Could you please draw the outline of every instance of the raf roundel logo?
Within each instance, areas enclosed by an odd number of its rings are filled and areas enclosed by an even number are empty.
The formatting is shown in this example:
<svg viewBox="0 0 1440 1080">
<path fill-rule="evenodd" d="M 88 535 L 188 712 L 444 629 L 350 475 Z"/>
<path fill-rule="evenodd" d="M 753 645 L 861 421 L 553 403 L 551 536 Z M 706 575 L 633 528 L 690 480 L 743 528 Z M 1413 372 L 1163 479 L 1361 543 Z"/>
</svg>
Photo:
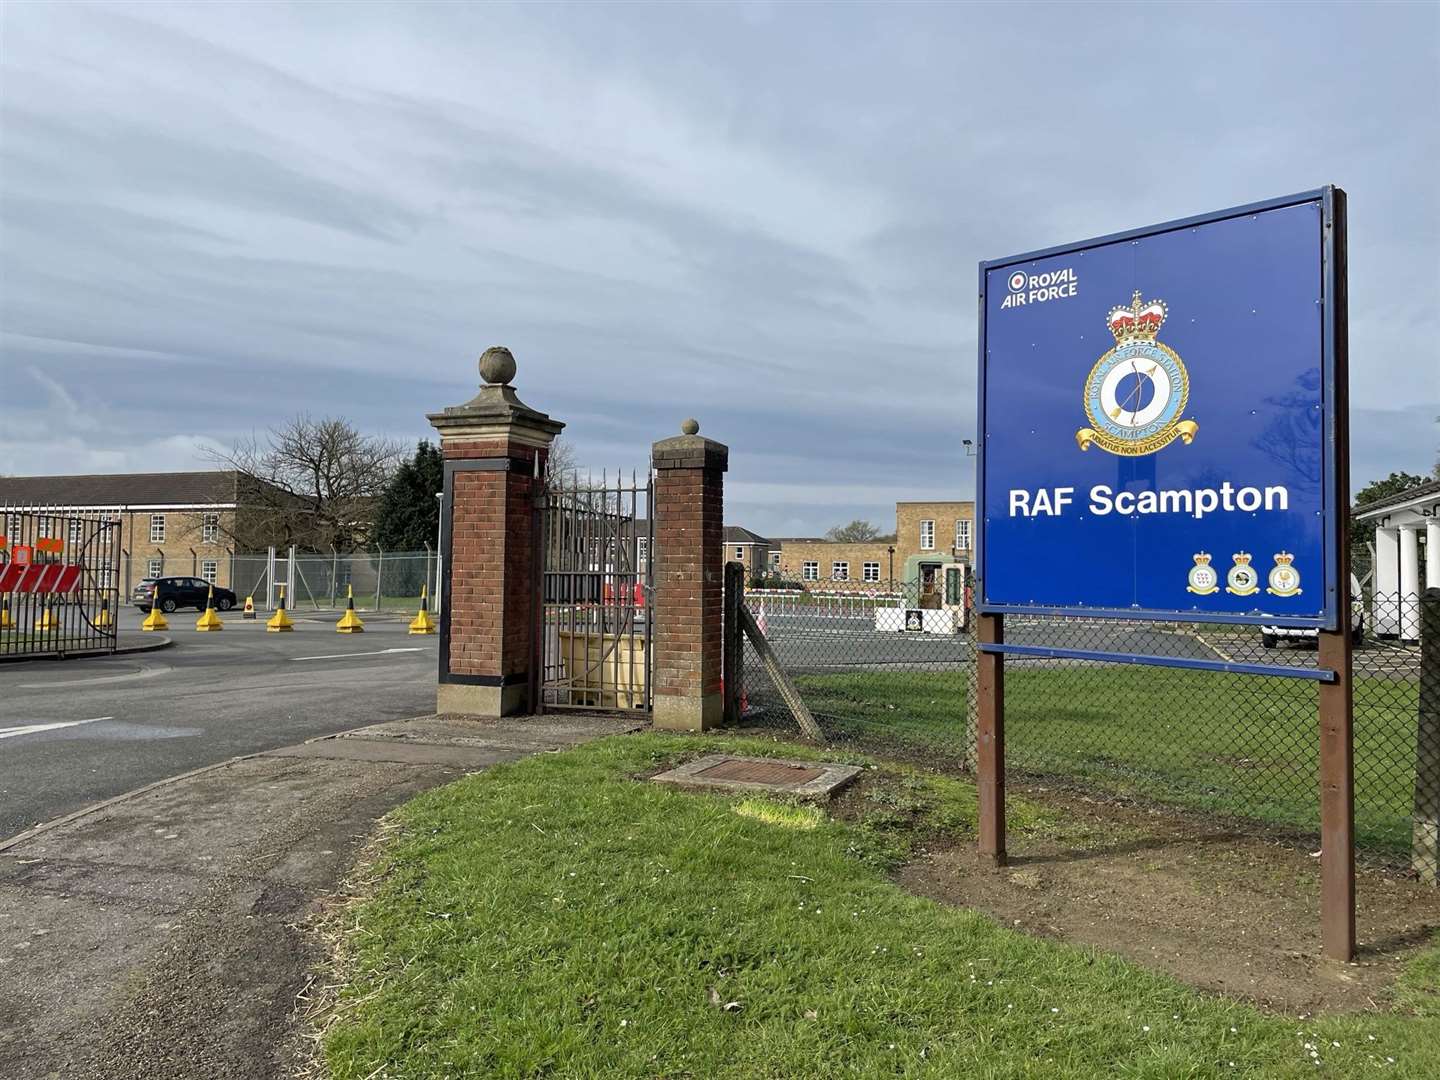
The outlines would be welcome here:
<svg viewBox="0 0 1440 1080">
<path fill-rule="evenodd" d="M 1011 291 L 1018 291 L 1025 288 L 1027 279 L 1025 274 L 1020 271 L 1016 271 L 1008 278 L 1008 284 Z"/>
<path fill-rule="evenodd" d="M 1135 291 L 1130 305 L 1112 308 L 1106 320 L 1116 345 L 1101 356 L 1092 368 L 1084 386 L 1085 410 L 1091 426 L 1080 428 L 1075 437 L 1080 450 L 1087 451 L 1092 445 L 1118 456 L 1139 456 L 1154 453 L 1178 437 L 1189 445 L 1199 428 L 1194 421 L 1180 419 L 1188 402 L 1189 376 L 1176 351 L 1156 339 L 1169 309 L 1162 300 L 1141 301 L 1141 292 Z"/>
</svg>

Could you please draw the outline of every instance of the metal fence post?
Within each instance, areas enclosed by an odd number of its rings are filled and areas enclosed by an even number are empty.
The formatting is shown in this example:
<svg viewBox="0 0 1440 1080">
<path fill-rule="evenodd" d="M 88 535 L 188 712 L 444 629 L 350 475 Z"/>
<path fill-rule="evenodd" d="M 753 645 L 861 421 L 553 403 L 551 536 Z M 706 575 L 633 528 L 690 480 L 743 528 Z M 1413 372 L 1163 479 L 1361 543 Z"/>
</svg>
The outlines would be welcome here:
<svg viewBox="0 0 1440 1080">
<path fill-rule="evenodd" d="M 1420 599 L 1420 660 L 1416 746 L 1416 770 L 1411 864 L 1421 881 L 1432 886 L 1440 885 L 1440 588 L 1432 587 L 1424 591 Z"/>
<path fill-rule="evenodd" d="M 981 857 L 998 868 L 1006 864 L 1004 713 L 1004 666 L 1002 654 L 982 651 L 977 654 L 977 697 L 978 717 L 977 780 L 979 811 L 979 849 Z M 977 644 L 1002 644 L 1004 639 L 1002 614 L 980 614 L 977 619 Z"/>
<path fill-rule="evenodd" d="M 723 723 L 730 725 L 737 724 L 741 718 L 740 702 L 743 674 L 741 666 L 743 662 L 742 635 L 738 610 L 743 600 L 744 565 L 736 562 L 726 562 L 724 572 L 723 655 Z"/>
<path fill-rule="evenodd" d="M 381 610 L 382 583 L 383 578 L 384 558 L 384 550 L 377 544 L 378 560 L 376 571 L 375 611 Z"/>
</svg>

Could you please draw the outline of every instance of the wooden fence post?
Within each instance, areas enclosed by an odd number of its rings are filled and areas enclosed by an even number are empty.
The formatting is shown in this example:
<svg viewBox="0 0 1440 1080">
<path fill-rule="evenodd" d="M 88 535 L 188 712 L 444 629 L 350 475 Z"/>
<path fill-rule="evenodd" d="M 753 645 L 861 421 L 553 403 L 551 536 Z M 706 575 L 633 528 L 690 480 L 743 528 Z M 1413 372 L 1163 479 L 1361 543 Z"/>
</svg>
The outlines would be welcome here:
<svg viewBox="0 0 1440 1080">
<path fill-rule="evenodd" d="M 1412 866 L 1421 881 L 1432 886 L 1440 884 L 1440 587 L 1424 590 L 1420 600 L 1421 649 L 1418 702 L 1412 855 Z M 1440 557 L 1440 553 L 1429 553 L 1429 557 Z"/>
</svg>

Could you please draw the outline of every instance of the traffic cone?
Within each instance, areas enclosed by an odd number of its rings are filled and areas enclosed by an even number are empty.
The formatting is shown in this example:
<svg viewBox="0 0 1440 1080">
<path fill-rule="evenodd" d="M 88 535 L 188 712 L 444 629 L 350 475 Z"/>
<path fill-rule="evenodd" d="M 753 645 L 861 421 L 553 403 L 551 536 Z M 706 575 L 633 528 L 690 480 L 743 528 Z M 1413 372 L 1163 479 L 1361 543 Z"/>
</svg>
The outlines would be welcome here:
<svg viewBox="0 0 1440 1080">
<path fill-rule="evenodd" d="M 253 595 L 247 595 L 241 617 L 246 620 L 256 620 L 256 613 L 253 599 Z"/>
<path fill-rule="evenodd" d="M 433 635 L 437 633 L 436 623 L 427 610 L 427 587 L 422 585 L 422 593 L 418 613 L 409 625 L 409 635 Z"/>
<path fill-rule="evenodd" d="M 151 632 L 168 630 L 168 623 L 160 608 L 158 600 L 158 585 L 152 587 L 152 603 L 150 611 L 140 627 L 142 631 Z"/>
<path fill-rule="evenodd" d="M 113 613 L 110 611 L 108 603 L 108 595 L 101 597 L 101 607 L 94 624 L 98 628 L 113 627 L 115 622 Z"/>
<path fill-rule="evenodd" d="M 347 608 L 337 624 L 337 632 L 344 634 L 362 633 L 364 629 L 364 624 L 355 611 L 353 600 L 353 587 L 347 584 Z"/>
<path fill-rule="evenodd" d="M 7 630 L 14 629 L 15 624 L 11 614 L 9 595 L 5 594 L 0 600 L 0 630 Z"/>
<path fill-rule="evenodd" d="M 286 614 L 284 586 L 280 586 L 279 607 L 266 624 L 266 632 L 293 632 L 294 626 Z"/>
<path fill-rule="evenodd" d="M 207 604 L 205 610 L 196 622 L 195 629 L 200 632 L 219 631 L 223 629 L 223 623 L 219 618 L 213 606 L 213 586 L 211 586 L 207 594 Z"/>
<path fill-rule="evenodd" d="M 42 616 L 34 622 L 34 630 L 38 632 L 52 632 L 59 629 L 59 621 L 54 614 L 52 603 L 47 600 Z"/>
</svg>

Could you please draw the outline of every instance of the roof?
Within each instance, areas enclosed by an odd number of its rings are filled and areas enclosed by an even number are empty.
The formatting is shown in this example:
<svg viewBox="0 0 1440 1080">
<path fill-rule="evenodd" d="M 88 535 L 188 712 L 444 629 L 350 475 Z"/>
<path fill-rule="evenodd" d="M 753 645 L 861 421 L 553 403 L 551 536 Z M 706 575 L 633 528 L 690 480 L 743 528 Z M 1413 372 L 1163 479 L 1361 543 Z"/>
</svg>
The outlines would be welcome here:
<svg viewBox="0 0 1440 1080">
<path fill-rule="evenodd" d="M 724 543 L 729 544 L 756 544 L 769 545 L 771 541 L 743 527 L 726 525 L 724 529 Z"/>
<path fill-rule="evenodd" d="M 1356 506 L 1353 515 L 1360 519 L 1379 516 L 1385 512 L 1417 502 L 1425 502 L 1431 500 L 1440 500 L 1440 478 L 1414 486 L 1404 491 Z"/>
<path fill-rule="evenodd" d="M 210 505 L 236 501 L 238 472 L 232 471 L 190 471 L 128 474 L 95 474 L 44 476 L 0 477 L 0 503 L 22 506 L 141 507 Z"/>
</svg>

